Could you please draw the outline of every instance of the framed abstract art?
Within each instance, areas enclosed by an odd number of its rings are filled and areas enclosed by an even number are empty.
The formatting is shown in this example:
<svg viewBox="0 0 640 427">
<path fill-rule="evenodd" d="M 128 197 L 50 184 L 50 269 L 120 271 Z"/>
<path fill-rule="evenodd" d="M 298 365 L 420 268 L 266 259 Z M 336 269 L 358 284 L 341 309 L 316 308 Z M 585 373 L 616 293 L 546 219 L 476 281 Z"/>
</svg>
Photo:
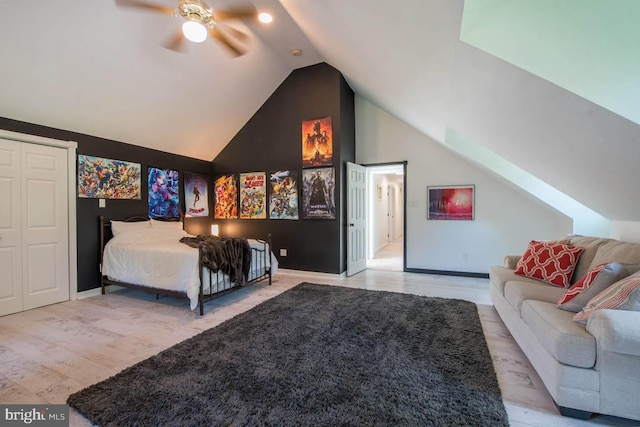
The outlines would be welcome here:
<svg viewBox="0 0 640 427">
<path fill-rule="evenodd" d="M 474 208 L 475 202 L 475 185 L 456 185 L 454 186 L 433 186 L 427 187 L 427 220 L 474 220 L 475 216 Z"/>
</svg>

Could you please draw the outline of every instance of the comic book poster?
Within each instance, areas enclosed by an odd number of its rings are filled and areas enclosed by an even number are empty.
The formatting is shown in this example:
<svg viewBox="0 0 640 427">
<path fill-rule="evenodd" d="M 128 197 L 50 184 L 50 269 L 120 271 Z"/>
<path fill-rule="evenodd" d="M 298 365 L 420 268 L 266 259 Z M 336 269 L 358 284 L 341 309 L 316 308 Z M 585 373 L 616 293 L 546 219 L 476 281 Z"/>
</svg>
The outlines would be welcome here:
<svg viewBox="0 0 640 427">
<path fill-rule="evenodd" d="M 208 193 L 207 184 L 207 177 L 203 175 L 184 172 L 185 214 L 186 217 L 207 217 L 209 214 Z"/>
<path fill-rule="evenodd" d="M 78 198 L 126 199 L 141 199 L 141 164 L 90 156 L 80 154 L 78 157 Z"/>
<path fill-rule="evenodd" d="M 150 218 L 176 218 L 180 217 L 179 204 L 179 175 L 178 171 L 148 167 L 148 190 L 149 206 L 148 213 Z"/>
<path fill-rule="evenodd" d="M 252 173 L 244 173 L 240 174 L 240 219 L 266 219 L 266 176 L 265 172 L 254 172 Z"/>
<path fill-rule="evenodd" d="M 278 171 L 270 174 L 269 219 L 282 219 L 295 220 L 299 219 L 298 210 L 298 173 L 293 171 Z"/>
<path fill-rule="evenodd" d="M 237 188 L 237 179 L 235 175 L 224 175 L 217 178 L 214 182 L 214 194 L 215 199 L 214 218 L 217 219 L 234 219 L 238 217 L 237 200 L 238 191 Z"/>
<path fill-rule="evenodd" d="M 302 122 L 302 155 L 303 167 L 312 167 L 332 165 L 333 148 L 332 129 L 331 116 L 305 121 Z"/>
<path fill-rule="evenodd" d="M 334 190 L 335 190 L 334 167 L 326 168 L 303 169 L 303 219 L 335 219 Z"/>
</svg>

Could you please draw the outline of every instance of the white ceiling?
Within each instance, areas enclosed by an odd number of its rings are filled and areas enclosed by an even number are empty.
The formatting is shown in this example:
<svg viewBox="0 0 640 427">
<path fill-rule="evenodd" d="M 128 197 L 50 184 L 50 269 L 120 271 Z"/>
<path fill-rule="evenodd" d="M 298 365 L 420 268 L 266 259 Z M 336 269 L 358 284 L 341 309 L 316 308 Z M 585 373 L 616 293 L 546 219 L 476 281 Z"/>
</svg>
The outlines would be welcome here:
<svg viewBox="0 0 640 427">
<path fill-rule="evenodd" d="M 215 41 L 192 46 L 182 55 L 162 47 L 182 24 L 178 18 L 129 8 L 118 8 L 113 0 L 0 0 L 0 95 L 0 116 L 87 134 L 211 161 L 294 69 L 324 61 L 341 71 L 355 92 L 442 144 L 451 129 L 500 155 L 610 219 L 640 221 L 640 198 L 627 196 L 635 193 L 640 174 L 628 166 L 640 157 L 640 127 L 553 84 L 460 41 L 464 0 L 211 0 L 212 7 L 222 9 L 250 3 L 274 15 L 274 22 L 268 26 L 256 23 L 233 25 L 251 34 L 248 54 L 234 59 Z M 178 0 L 147 0 L 159 4 L 174 7 Z M 512 0 L 491 0 L 490 7 L 508 4 Z M 294 48 L 302 49 L 302 55 L 294 58 L 289 52 Z M 602 152 L 621 157 L 603 161 Z M 493 103 L 496 94 L 510 102 Z M 544 111 L 546 105 L 555 105 L 555 109 Z"/>
</svg>

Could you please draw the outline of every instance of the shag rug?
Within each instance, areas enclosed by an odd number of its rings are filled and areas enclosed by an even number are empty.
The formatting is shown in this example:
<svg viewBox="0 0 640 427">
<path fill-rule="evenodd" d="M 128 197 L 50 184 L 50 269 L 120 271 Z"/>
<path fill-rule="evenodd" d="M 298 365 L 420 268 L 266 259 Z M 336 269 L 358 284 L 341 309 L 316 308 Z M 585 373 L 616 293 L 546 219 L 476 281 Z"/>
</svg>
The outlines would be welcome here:
<svg viewBox="0 0 640 427">
<path fill-rule="evenodd" d="M 67 403 L 99 426 L 456 426 L 508 426 L 508 419 L 475 304 L 464 301 L 305 283 L 301 284 L 209 330 L 205 331 L 127 369 L 116 375 L 70 396 Z"/>
</svg>

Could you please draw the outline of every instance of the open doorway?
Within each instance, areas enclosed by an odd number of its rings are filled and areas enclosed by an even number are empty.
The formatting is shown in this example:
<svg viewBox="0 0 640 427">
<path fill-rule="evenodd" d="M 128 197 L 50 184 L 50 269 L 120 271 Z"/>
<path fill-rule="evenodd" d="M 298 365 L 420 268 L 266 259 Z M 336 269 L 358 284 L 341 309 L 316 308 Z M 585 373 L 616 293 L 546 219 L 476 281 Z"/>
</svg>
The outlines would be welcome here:
<svg viewBox="0 0 640 427">
<path fill-rule="evenodd" d="M 405 205 L 404 200 L 405 182 L 405 163 L 395 163 L 380 165 L 367 165 L 367 191 L 368 209 L 367 228 L 368 232 L 367 241 L 367 268 L 392 271 L 404 271 L 404 235 Z"/>
</svg>

